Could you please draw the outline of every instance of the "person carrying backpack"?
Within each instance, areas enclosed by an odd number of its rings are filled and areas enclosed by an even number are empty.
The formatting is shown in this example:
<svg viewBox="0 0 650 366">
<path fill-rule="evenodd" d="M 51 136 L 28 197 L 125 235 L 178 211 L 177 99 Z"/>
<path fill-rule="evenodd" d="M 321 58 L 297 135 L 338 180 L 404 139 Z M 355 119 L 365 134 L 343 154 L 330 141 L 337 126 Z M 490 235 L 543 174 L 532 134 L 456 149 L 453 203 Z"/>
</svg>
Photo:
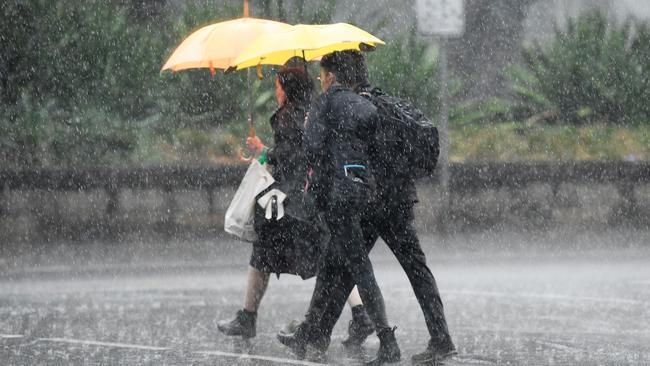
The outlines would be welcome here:
<svg viewBox="0 0 650 366">
<path fill-rule="evenodd" d="M 380 116 L 374 140 L 371 144 L 371 171 L 376 180 L 377 194 L 376 206 L 361 221 L 366 246 L 370 252 L 379 237 L 383 239 L 394 254 L 408 277 L 423 314 L 431 338 L 425 351 L 412 357 L 413 364 L 429 364 L 447 359 L 457 353 L 449 332 L 440 295 L 433 275 L 427 264 L 415 229 L 413 207 L 418 200 L 415 184 L 416 179 L 432 173 L 437 161 L 439 150 L 437 131 L 433 125 L 420 111 L 407 101 L 389 96 L 378 88 L 372 87 L 368 81 L 368 73 L 363 55 L 356 51 L 346 51 L 354 62 L 355 82 L 354 90 L 375 105 Z"/>
<path fill-rule="evenodd" d="M 400 361 L 400 352 L 394 334 L 394 328 L 389 327 L 386 318 L 383 297 L 377 285 L 364 242 L 361 220 L 375 194 L 375 182 L 369 167 L 369 142 L 374 132 L 377 115 L 375 107 L 368 101 L 350 89 L 352 77 L 349 56 L 340 52 L 334 52 L 322 57 L 320 81 L 324 92 L 311 107 L 305 126 L 304 142 L 307 160 L 312 171 L 308 193 L 314 196 L 317 210 L 322 213 L 330 232 L 330 240 L 321 261 L 314 291 L 305 319 L 292 334 L 278 334 L 279 341 L 293 350 L 298 358 L 324 362 L 334 326 L 339 317 L 347 297 L 356 283 L 368 314 L 375 324 L 377 333 L 380 338 L 380 350 L 373 364 Z"/>
<path fill-rule="evenodd" d="M 356 93 L 372 103 L 377 109 L 378 118 L 375 133 L 368 136 L 370 171 L 375 179 L 376 195 L 369 208 L 360 220 L 366 248 L 369 253 L 380 236 L 394 254 L 408 277 L 424 316 L 430 337 L 426 350 L 412 357 L 413 364 L 420 365 L 436 364 L 456 354 L 456 350 L 448 330 L 441 298 L 433 275 L 428 266 L 415 229 L 413 208 L 418 199 L 414 180 L 431 174 L 436 166 L 439 150 L 437 130 L 423 114 L 408 101 L 391 96 L 369 84 L 367 69 L 362 53 L 355 51 L 343 51 L 352 71 L 351 86 Z M 374 364 L 388 362 L 393 346 L 383 347 L 380 342 L 380 350 Z M 341 301 L 333 297 L 326 306 L 325 314 L 341 310 Z M 361 292 L 374 290 L 365 287 L 377 286 L 372 282 L 357 283 Z M 392 332 L 377 331 L 380 341 Z M 349 290 L 353 284 L 347 282 L 341 291 Z M 361 343 L 366 339 L 361 337 L 357 342 Z"/>
</svg>

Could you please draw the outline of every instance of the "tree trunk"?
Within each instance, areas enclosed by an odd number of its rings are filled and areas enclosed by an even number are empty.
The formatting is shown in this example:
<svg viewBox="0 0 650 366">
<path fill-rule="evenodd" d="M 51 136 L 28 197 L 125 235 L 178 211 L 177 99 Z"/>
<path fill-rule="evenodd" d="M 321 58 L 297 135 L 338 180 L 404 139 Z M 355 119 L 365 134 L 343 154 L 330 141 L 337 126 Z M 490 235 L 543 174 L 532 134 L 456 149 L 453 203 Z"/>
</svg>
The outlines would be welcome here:
<svg viewBox="0 0 650 366">
<path fill-rule="evenodd" d="M 524 34 L 524 27 L 523 23 L 528 7 L 533 4 L 536 0 L 468 0 L 465 6 L 465 33 L 460 37 L 450 41 L 450 65 L 453 65 L 454 72 L 466 80 L 470 80 L 474 82 L 466 84 L 459 98 L 482 98 L 492 96 L 505 89 L 505 85 L 501 75 L 502 70 L 509 65 L 518 61 L 521 53 L 520 48 Z"/>
</svg>

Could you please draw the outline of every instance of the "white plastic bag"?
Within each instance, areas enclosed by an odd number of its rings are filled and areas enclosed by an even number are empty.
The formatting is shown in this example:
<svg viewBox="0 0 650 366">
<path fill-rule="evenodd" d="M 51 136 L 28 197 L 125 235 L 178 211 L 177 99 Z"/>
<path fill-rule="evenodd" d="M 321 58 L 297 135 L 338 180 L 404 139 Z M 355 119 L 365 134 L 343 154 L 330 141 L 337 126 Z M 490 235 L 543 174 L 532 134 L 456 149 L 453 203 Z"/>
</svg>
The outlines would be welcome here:
<svg viewBox="0 0 650 366">
<path fill-rule="evenodd" d="M 238 237 L 243 240 L 252 242 L 256 240 L 257 236 L 254 230 L 254 212 L 256 200 L 256 196 L 276 181 L 274 179 L 264 166 L 254 159 L 249 167 L 238 188 L 226 212 L 224 227 L 225 231 Z"/>
</svg>

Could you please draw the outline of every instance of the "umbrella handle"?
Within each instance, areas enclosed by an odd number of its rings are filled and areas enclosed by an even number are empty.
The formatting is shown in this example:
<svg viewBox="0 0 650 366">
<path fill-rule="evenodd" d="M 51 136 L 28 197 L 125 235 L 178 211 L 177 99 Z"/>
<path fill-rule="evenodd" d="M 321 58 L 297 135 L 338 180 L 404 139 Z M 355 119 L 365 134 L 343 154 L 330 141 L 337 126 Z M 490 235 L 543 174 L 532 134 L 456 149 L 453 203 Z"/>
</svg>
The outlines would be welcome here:
<svg viewBox="0 0 650 366">
<path fill-rule="evenodd" d="M 254 158 L 254 156 L 252 155 L 247 155 L 249 156 L 244 155 L 244 149 L 243 147 L 239 147 L 238 152 L 237 150 L 238 160 L 245 163 L 250 163 Z"/>
<path fill-rule="evenodd" d="M 237 152 L 238 158 L 240 161 L 248 163 L 252 161 L 255 157 L 249 153 L 245 154 L 245 150 L 248 150 L 241 147 L 240 146 Z M 255 129 L 251 118 L 249 116 L 249 128 L 248 137 L 255 137 L 256 135 Z"/>
<path fill-rule="evenodd" d="M 249 126 L 248 137 L 255 137 L 256 135 L 255 127 L 254 126 L 253 122 L 249 117 Z"/>
</svg>

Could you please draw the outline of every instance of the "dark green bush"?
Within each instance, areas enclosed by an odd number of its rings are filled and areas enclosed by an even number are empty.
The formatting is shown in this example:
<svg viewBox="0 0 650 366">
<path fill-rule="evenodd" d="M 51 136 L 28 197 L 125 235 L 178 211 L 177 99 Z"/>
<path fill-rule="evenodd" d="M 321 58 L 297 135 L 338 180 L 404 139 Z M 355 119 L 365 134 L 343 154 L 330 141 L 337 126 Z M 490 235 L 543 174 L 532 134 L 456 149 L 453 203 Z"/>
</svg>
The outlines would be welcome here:
<svg viewBox="0 0 650 366">
<path fill-rule="evenodd" d="M 569 21 L 565 30 L 556 29 L 554 40 L 546 45 L 526 47 L 523 54 L 526 68 L 511 69 L 510 74 L 519 103 L 515 112 L 524 115 L 538 113 L 555 108 L 560 119 L 576 123 L 580 122 L 601 121 L 612 123 L 650 122 L 650 105 L 645 101 L 650 100 L 650 31 L 647 23 L 631 20 L 617 25 L 602 11 L 594 11 Z"/>
<path fill-rule="evenodd" d="M 207 69 L 160 75 L 160 68 L 175 46 L 194 29 L 212 22 L 241 16 L 241 6 L 224 7 L 213 1 L 199 1 L 183 5 L 180 18 L 170 13 L 142 14 L 136 2 L 117 0 L 91 0 L 82 2 L 70 0 L 3 1 L 0 10 L 3 21 L 0 26 L 0 158 L 3 166 L 34 165 L 91 165 L 128 163 L 141 138 L 151 142 L 150 134 L 172 137 L 177 129 L 188 128 L 206 129 L 235 120 L 245 121 L 245 73 L 211 76 Z M 269 108 L 262 104 L 259 111 L 265 113 Z"/>
</svg>

